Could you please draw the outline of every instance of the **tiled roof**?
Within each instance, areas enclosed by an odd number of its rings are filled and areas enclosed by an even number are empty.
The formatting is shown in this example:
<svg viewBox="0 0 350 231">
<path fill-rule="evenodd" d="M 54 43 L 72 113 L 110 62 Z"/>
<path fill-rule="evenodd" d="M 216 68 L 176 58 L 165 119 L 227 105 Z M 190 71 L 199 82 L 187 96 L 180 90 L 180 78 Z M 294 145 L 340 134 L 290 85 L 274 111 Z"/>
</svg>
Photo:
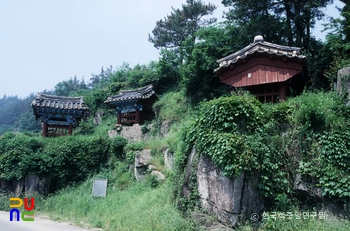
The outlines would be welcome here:
<svg viewBox="0 0 350 231">
<path fill-rule="evenodd" d="M 278 56 L 285 56 L 289 58 L 305 59 L 306 56 L 300 54 L 301 48 L 297 47 L 285 46 L 267 42 L 263 40 L 262 36 L 256 36 L 253 43 L 242 49 L 232 54 L 218 60 L 216 61 L 219 63 L 219 67 L 214 70 L 214 72 L 218 72 L 219 70 L 227 67 L 231 64 L 235 63 L 240 60 L 245 59 L 246 57 L 255 53 L 265 53 Z"/>
<path fill-rule="evenodd" d="M 38 108 L 42 108 L 63 109 L 69 109 L 84 110 L 88 110 L 88 107 L 85 105 L 83 97 L 70 97 L 56 96 L 39 93 L 38 93 L 37 97 L 33 100 L 31 104 L 33 108 L 37 107 Z"/>
<path fill-rule="evenodd" d="M 111 103 L 115 102 L 131 100 L 146 99 L 150 98 L 151 96 L 155 94 L 155 92 L 153 89 L 153 85 L 149 85 L 141 88 L 130 90 L 121 90 L 117 95 L 109 96 L 105 102 L 106 103 Z"/>
</svg>

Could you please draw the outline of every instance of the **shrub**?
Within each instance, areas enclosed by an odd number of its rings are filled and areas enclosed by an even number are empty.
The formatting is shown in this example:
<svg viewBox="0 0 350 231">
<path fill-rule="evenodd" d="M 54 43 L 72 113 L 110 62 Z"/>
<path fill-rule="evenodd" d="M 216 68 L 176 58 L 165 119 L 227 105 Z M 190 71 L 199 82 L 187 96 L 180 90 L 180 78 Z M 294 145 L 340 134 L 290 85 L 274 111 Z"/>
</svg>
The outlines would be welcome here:
<svg viewBox="0 0 350 231">
<path fill-rule="evenodd" d="M 176 121 L 180 121 L 182 120 L 184 116 L 190 109 L 189 102 L 188 104 L 187 100 L 184 95 L 180 92 L 170 92 L 161 96 L 157 102 L 153 105 L 153 108 L 156 114 L 156 115 L 160 121 L 167 120 Z"/>
<path fill-rule="evenodd" d="M 70 184 L 84 180 L 102 167 L 106 166 L 109 154 L 113 154 L 114 158 L 124 158 L 123 149 L 127 142 L 124 138 L 118 137 L 112 140 L 106 137 L 88 137 L 76 136 L 49 138 L 37 138 L 24 135 L 16 135 L 9 133 L 0 137 L 0 164 L 1 178 L 8 179 L 16 178 L 19 179 L 29 174 L 35 174 L 46 177 L 52 182 L 50 190 L 55 191 Z"/>
<path fill-rule="evenodd" d="M 102 167 L 106 164 L 110 146 L 110 139 L 98 137 L 96 138 L 90 138 L 76 137 L 70 136 L 72 137 L 60 137 L 46 141 L 49 143 L 43 150 L 43 157 L 44 164 L 41 169 L 40 173 L 50 177 L 53 182 L 51 190 L 54 191 L 65 186 L 70 183 L 82 181 L 91 174 Z"/>
<path fill-rule="evenodd" d="M 125 157 L 124 147 L 126 146 L 128 141 L 127 140 L 126 138 L 120 136 L 114 137 L 116 138 L 111 139 L 109 151 L 112 158 L 113 157 L 120 159 L 124 159 Z"/>
<path fill-rule="evenodd" d="M 132 142 L 134 143 L 129 143 L 129 144 L 125 146 L 126 158 L 126 162 L 130 164 L 133 164 L 135 160 L 135 158 L 136 152 L 141 150 L 145 147 L 145 143 L 143 142 Z"/>
<path fill-rule="evenodd" d="M 350 162 L 349 117 L 348 108 L 344 106 L 342 99 L 335 94 L 322 92 L 306 93 L 302 95 L 277 104 L 268 104 L 262 105 L 252 96 L 246 94 L 220 98 L 201 104 L 195 122 L 190 126 L 186 135 L 187 141 L 187 146 L 196 145 L 196 149 L 209 155 L 226 176 L 236 176 L 243 171 L 257 173 L 259 177 L 259 187 L 262 195 L 269 199 L 274 206 L 280 209 L 285 209 L 298 200 L 293 189 L 295 179 L 297 172 L 312 186 L 322 186 L 324 196 L 346 201 L 350 201 L 350 190 L 348 182 L 350 178 L 349 166 Z"/>
<path fill-rule="evenodd" d="M 10 133 L 5 133 L 0 139 L 0 170 L 1 174 L 0 178 L 8 179 L 15 178 L 20 179 L 25 175 L 29 173 L 36 173 L 40 171 L 41 162 L 37 155 L 41 151 L 43 147 L 42 142 L 35 138 L 23 135 L 17 135 Z"/>
<path fill-rule="evenodd" d="M 225 175 L 230 176 L 236 175 L 245 170 L 252 170 L 258 168 L 257 156 L 251 150 L 247 141 L 246 135 L 251 134 L 263 126 L 263 113 L 261 109 L 261 103 L 256 100 L 253 96 L 245 94 L 241 96 L 234 95 L 229 97 L 223 97 L 201 104 L 197 118 L 189 133 L 189 141 L 197 146 L 200 152 L 204 152 L 211 156 L 214 162 L 223 170 Z"/>
</svg>

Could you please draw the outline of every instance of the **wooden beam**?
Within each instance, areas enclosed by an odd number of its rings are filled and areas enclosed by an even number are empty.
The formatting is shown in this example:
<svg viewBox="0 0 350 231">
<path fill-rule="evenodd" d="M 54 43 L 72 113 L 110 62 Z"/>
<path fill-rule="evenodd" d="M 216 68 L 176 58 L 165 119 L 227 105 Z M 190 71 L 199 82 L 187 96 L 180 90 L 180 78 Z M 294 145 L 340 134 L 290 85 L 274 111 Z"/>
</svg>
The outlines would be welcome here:
<svg viewBox="0 0 350 231">
<path fill-rule="evenodd" d="M 70 123 L 68 127 L 68 135 L 72 135 L 72 124 Z"/>
<path fill-rule="evenodd" d="M 47 122 L 42 122 L 42 135 L 43 137 L 47 137 L 48 127 Z"/>
<path fill-rule="evenodd" d="M 135 123 L 138 124 L 140 124 L 140 112 L 138 108 L 137 107 L 136 112 Z"/>
<path fill-rule="evenodd" d="M 121 124 L 121 113 L 122 112 L 118 111 L 117 119 L 117 123 L 120 124 Z"/>
<path fill-rule="evenodd" d="M 284 101 L 286 99 L 287 93 L 287 85 L 286 80 L 285 82 L 281 82 L 279 88 L 279 97 L 281 101 Z"/>
</svg>

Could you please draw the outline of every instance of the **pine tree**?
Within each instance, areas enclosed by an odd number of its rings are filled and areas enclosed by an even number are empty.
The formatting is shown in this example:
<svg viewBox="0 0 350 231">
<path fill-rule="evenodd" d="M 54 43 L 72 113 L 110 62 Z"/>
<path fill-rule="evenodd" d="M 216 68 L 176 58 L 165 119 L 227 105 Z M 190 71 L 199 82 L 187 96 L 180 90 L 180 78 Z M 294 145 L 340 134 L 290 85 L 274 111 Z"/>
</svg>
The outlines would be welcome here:
<svg viewBox="0 0 350 231">
<path fill-rule="evenodd" d="M 149 41 L 154 44 L 155 48 L 175 48 L 180 47 L 182 42 L 184 42 L 187 38 L 191 37 L 193 42 L 195 39 L 194 33 L 202 26 L 211 24 L 216 22 L 216 18 L 205 19 L 202 17 L 212 14 L 217 7 L 210 3 L 206 4 L 200 0 L 187 0 L 185 4 L 182 5 L 182 9 L 176 9 L 172 7 L 172 11 L 170 15 L 156 22 L 156 25 L 152 32 L 153 36 L 149 35 Z"/>
</svg>

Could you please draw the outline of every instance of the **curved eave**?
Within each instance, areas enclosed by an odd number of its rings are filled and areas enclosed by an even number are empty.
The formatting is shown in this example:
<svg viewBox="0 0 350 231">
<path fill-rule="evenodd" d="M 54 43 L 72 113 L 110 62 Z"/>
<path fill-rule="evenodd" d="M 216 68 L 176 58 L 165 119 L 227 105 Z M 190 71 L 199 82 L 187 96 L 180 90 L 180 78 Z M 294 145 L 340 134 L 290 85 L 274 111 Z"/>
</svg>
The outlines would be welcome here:
<svg viewBox="0 0 350 231">
<path fill-rule="evenodd" d="M 106 98 L 108 99 L 104 102 L 108 104 L 110 104 L 108 103 L 119 102 L 133 100 L 147 99 L 152 98 L 150 97 L 154 94 L 150 94 L 150 95 L 143 96 L 127 97 L 111 98 Z"/>
<path fill-rule="evenodd" d="M 228 68 L 233 64 L 239 63 L 239 61 L 242 61 L 250 56 L 251 56 L 257 53 L 260 54 L 265 54 L 272 55 L 276 57 L 285 57 L 289 59 L 290 60 L 301 60 L 301 61 L 305 60 L 306 56 L 300 55 L 295 55 L 287 54 L 279 52 L 268 51 L 260 50 L 256 50 L 253 52 L 247 52 L 241 56 L 238 56 L 233 59 L 227 60 L 224 61 L 219 64 L 219 67 L 214 70 L 214 73 L 217 73 L 222 71 Z"/>
<path fill-rule="evenodd" d="M 32 101 L 31 106 L 34 108 L 49 108 L 56 109 L 77 110 L 89 110 L 89 109 L 85 104 L 84 99 L 85 98 L 81 96 L 79 97 L 71 97 L 55 96 L 38 93 L 38 96 Z"/>
<path fill-rule="evenodd" d="M 119 94 L 110 96 L 108 97 L 107 98 L 104 103 L 108 104 L 116 102 L 128 101 L 133 100 L 137 100 L 148 99 L 155 95 L 155 91 L 153 90 L 153 86 L 152 84 L 141 88 L 130 90 L 121 90 Z"/>
<path fill-rule="evenodd" d="M 72 97 L 60 96 L 49 95 L 41 93 L 38 93 L 37 99 L 38 98 L 44 100 L 59 101 L 64 100 L 62 101 L 67 101 L 82 102 L 84 98 L 83 96 Z"/>
<path fill-rule="evenodd" d="M 299 54 L 301 49 L 302 48 L 279 45 L 271 43 L 264 41 L 260 41 L 249 45 L 241 50 L 234 53 L 216 61 L 219 63 L 219 67 L 214 70 L 214 73 L 226 68 L 233 64 L 245 59 L 249 56 L 255 54 L 255 53 L 272 55 L 278 57 L 284 56 L 289 59 L 298 59 L 302 60 L 307 57 Z"/>
<path fill-rule="evenodd" d="M 38 103 L 34 103 L 34 101 L 31 105 L 33 109 L 36 108 L 41 108 L 50 109 L 57 110 L 55 109 L 62 110 L 78 110 L 85 111 L 89 110 L 89 108 L 85 106 L 73 105 L 75 104 L 67 103 L 66 104 L 60 103 L 44 103 L 46 102 Z"/>
</svg>

